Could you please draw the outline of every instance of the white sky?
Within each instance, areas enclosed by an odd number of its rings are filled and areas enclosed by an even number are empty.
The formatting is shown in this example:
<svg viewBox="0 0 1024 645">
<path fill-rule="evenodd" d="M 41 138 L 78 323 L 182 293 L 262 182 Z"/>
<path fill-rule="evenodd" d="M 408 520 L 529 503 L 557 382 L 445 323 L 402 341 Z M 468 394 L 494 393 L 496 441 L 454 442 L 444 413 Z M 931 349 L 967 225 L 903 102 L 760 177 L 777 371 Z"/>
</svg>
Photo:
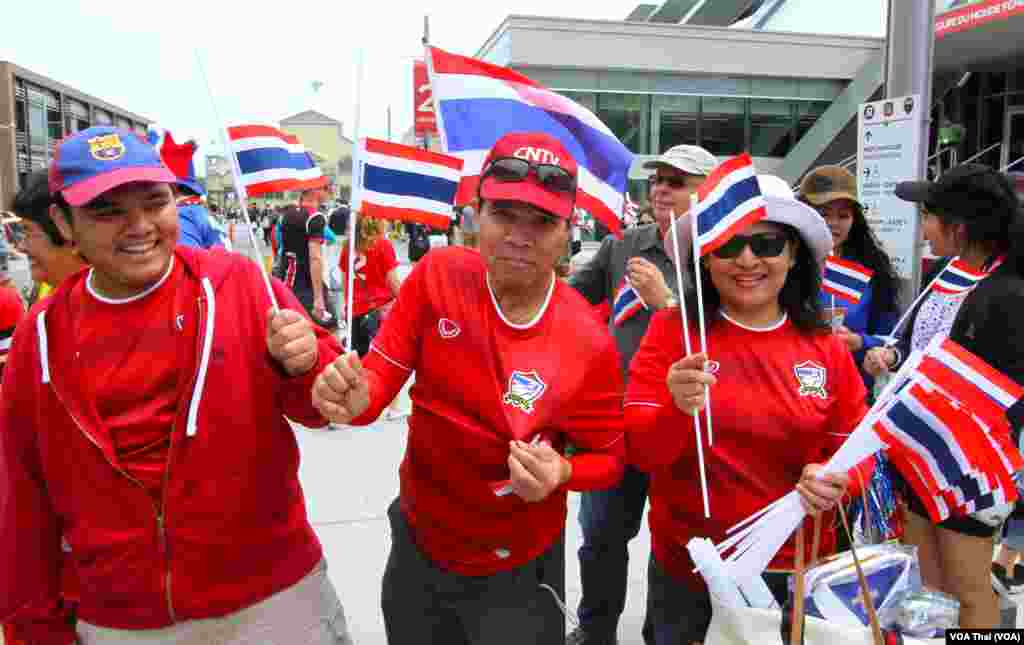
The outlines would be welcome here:
<svg viewBox="0 0 1024 645">
<path fill-rule="evenodd" d="M 422 56 L 421 38 L 424 13 L 430 16 L 431 44 L 455 53 L 473 55 L 508 14 L 623 20 L 641 0 L 514 0 L 507 2 L 460 0 L 366 0 L 262 2 L 231 0 L 91 0 L 12 1 L 4 13 L 4 35 L 0 40 L 0 60 L 7 60 L 148 118 L 171 131 L 177 140 L 194 136 L 207 152 L 219 152 L 217 121 L 197 64 L 196 50 L 200 50 L 220 113 L 226 122 L 274 121 L 312 107 L 344 122 L 345 136 L 353 136 L 355 59 L 360 46 L 365 51 L 360 135 L 384 138 L 387 134 L 386 109 L 392 105 L 392 138 L 397 141 L 412 123 L 412 57 Z M 316 96 L 310 87 L 314 79 L 326 83 Z"/>
</svg>

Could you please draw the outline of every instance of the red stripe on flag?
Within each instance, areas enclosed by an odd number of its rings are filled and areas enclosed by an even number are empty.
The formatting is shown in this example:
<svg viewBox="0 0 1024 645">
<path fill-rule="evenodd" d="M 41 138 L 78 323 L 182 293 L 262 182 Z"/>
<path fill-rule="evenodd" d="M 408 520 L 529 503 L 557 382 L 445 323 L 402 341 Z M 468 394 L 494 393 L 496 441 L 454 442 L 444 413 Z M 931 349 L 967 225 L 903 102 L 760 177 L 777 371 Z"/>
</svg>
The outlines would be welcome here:
<svg viewBox="0 0 1024 645">
<path fill-rule="evenodd" d="M 505 81 L 523 84 L 536 87 L 541 87 L 525 76 L 506 68 L 475 59 L 452 54 L 431 46 L 429 50 L 431 58 L 432 70 L 435 74 L 455 74 L 483 76 L 499 79 Z"/>
<path fill-rule="evenodd" d="M 920 456 L 887 430 L 882 422 L 876 422 L 873 429 L 882 441 L 890 447 L 886 452 L 891 462 L 911 486 L 928 511 L 932 520 L 936 522 L 946 519 L 935 502 L 935 497 L 941 494 L 939 484 L 930 476 L 930 471 Z"/>
<path fill-rule="evenodd" d="M 701 257 L 703 257 L 719 248 L 731 240 L 734 235 L 740 231 L 756 223 L 767 216 L 767 212 L 766 207 L 761 206 L 751 211 L 728 227 L 709 242 L 701 246 Z"/>
<path fill-rule="evenodd" d="M 863 274 L 870 280 L 874 273 L 874 271 L 856 262 L 839 258 L 835 256 L 829 256 L 826 261 L 827 265 L 833 265 L 846 268 L 848 270 Z"/>
<path fill-rule="evenodd" d="M 716 167 L 703 183 L 698 188 L 698 196 L 700 201 L 704 201 L 723 179 L 728 175 L 747 166 L 753 166 L 752 159 L 748 153 L 742 153 L 741 155 L 727 160 Z"/>
<path fill-rule="evenodd" d="M 460 172 L 464 164 L 463 160 L 459 158 L 426 150 L 375 139 L 367 138 L 365 148 L 369 152 L 388 156 L 401 158 L 444 166 Z"/>
<path fill-rule="evenodd" d="M 1008 393 L 1016 400 L 1020 400 L 1024 395 L 1024 388 L 1002 373 L 994 369 L 983 360 L 967 350 L 956 342 L 947 338 L 941 343 L 942 348 L 969 366 L 998 387 Z"/>
<path fill-rule="evenodd" d="M 361 206 L 360 215 L 371 218 L 424 224 L 433 228 L 447 231 L 452 221 L 451 217 L 419 210 L 385 206 L 367 202 L 363 202 Z"/>
<path fill-rule="evenodd" d="M 270 126 L 258 125 L 240 125 L 228 127 L 229 138 L 233 140 L 254 137 L 268 137 L 281 138 L 285 136 L 283 132 L 276 128 Z"/>
</svg>

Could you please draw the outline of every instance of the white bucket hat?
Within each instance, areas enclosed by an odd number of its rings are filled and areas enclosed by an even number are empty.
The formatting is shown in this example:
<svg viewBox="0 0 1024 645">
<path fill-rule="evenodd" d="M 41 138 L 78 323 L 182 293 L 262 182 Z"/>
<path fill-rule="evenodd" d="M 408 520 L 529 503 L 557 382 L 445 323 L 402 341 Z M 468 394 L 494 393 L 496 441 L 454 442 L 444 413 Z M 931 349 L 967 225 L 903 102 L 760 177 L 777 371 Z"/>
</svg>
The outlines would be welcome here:
<svg viewBox="0 0 1024 645">
<path fill-rule="evenodd" d="M 793 227 L 799 234 L 803 242 L 807 246 L 818 265 L 823 266 L 826 259 L 832 252 L 833 244 L 831 233 L 826 223 L 816 210 L 797 199 L 788 184 L 781 178 L 771 175 L 757 175 L 758 183 L 766 203 L 767 215 L 762 221 L 788 225 Z M 679 246 L 684 259 L 689 260 L 692 242 L 690 215 L 687 213 L 677 218 L 674 225 L 679 239 Z M 670 231 L 665 237 L 664 246 L 670 258 L 675 258 L 672 236 Z"/>
</svg>

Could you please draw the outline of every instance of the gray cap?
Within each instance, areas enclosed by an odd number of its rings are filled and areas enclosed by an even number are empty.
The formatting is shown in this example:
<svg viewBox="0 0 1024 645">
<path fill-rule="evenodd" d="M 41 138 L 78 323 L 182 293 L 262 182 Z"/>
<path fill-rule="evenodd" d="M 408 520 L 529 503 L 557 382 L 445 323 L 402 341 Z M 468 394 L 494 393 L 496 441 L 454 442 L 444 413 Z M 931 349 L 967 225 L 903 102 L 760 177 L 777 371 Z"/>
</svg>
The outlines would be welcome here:
<svg viewBox="0 0 1024 645">
<path fill-rule="evenodd" d="M 643 163 L 643 169 L 655 169 L 659 166 L 666 165 L 677 169 L 690 175 L 705 176 L 709 175 L 718 164 L 717 159 L 709 152 L 703 148 L 693 145 L 678 145 L 671 148 L 655 159 Z"/>
</svg>

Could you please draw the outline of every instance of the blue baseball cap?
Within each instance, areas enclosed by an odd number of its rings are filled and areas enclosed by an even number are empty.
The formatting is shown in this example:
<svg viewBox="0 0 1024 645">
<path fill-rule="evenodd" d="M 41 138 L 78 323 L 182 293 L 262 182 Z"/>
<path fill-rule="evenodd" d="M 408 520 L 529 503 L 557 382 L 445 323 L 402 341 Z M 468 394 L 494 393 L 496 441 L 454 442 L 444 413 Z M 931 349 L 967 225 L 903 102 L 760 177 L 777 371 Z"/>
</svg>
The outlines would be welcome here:
<svg viewBox="0 0 1024 645">
<path fill-rule="evenodd" d="M 95 126 L 69 136 L 58 145 L 54 159 L 49 168 L 49 189 L 52 196 L 60 192 L 69 205 L 77 207 L 85 205 L 102 194 L 124 184 L 135 182 L 175 183 L 179 180 L 164 164 L 155 148 L 136 133 L 110 126 Z"/>
</svg>

